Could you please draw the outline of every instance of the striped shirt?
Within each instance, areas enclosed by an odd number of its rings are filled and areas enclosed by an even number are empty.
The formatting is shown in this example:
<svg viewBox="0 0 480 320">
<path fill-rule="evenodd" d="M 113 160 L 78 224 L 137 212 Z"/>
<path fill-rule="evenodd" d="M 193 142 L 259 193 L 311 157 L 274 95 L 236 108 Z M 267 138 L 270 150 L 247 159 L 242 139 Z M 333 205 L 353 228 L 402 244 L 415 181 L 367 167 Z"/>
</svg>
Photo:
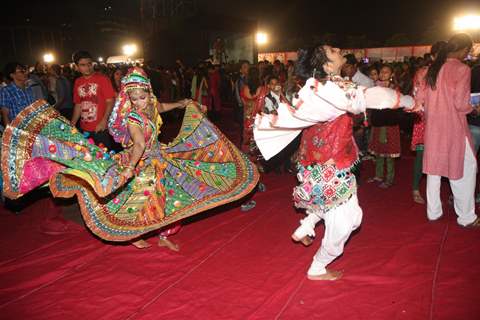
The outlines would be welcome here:
<svg viewBox="0 0 480 320">
<path fill-rule="evenodd" d="M 0 107 L 8 109 L 9 115 L 9 120 L 11 121 L 25 108 L 34 102 L 33 92 L 31 87 L 27 87 L 23 89 L 19 87 L 13 82 L 8 85 L 0 89 Z"/>
</svg>

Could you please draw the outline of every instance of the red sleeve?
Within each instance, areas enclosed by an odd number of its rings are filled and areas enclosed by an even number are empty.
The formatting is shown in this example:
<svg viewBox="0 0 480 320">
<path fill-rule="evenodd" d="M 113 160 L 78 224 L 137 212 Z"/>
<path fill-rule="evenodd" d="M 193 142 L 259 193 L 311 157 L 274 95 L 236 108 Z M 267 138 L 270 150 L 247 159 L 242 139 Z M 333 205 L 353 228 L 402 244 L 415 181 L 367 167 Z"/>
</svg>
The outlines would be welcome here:
<svg viewBox="0 0 480 320">
<path fill-rule="evenodd" d="M 78 94 L 79 80 L 80 79 L 76 79 L 74 84 L 73 95 L 73 100 L 74 104 L 79 104 L 81 102 L 80 98 Z"/>
<path fill-rule="evenodd" d="M 101 86 L 103 95 L 107 101 L 108 98 L 109 99 L 114 99 L 116 95 L 110 80 L 108 77 L 102 75 L 101 78 Z"/>
</svg>

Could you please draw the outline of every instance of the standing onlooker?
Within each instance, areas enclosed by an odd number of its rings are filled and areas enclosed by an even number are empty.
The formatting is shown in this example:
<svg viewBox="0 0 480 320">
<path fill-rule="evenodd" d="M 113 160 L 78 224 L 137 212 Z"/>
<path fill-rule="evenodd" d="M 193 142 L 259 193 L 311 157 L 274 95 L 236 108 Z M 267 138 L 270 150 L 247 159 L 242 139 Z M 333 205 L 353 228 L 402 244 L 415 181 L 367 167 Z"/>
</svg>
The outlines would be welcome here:
<svg viewBox="0 0 480 320">
<path fill-rule="evenodd" d="M 355 140 L 360 152 L 361 159 L 368 154 L 369 129 L 367 125 L 367 110 L 363 114 L 353 115 L 354 123 L 353 128 Z M 373 81 L 359 70 L 357 58 L 352 54 L 345 55 L 346 62 L 343 66 L 341 72 L 345 76 L 354 83 L 369 88 L 375 85 Z M 362 162 L 360 161 L 355 164 L 353 171 L 358 181 L 360 181 L 360 177 L 362 166 Z"/>
<path fill-rule="evenodd" d="M 173 83 L 172 80 L 173 80 L 171 72 L 167 69 L 162 67 L 160 69 L 160 82 L 161 94 L 157 98 L 163 103 L 172 101 L 172 93 L 174 89 Z"/>
<path fill-rule="evenodd" d="M 359 85 L 369 88 L 375 85 L 373 81 L 367 76 L 362 73 L 358 68 L 358 62 L 356 57 L 352 54 L 345 55 L 346 63 L 342 68 L 342 74 L 349 78 L 353 82 Z"/>
<path fill-rule="evenodd" d="M 368 77 L 375 83 L 379 78 L 379 70 L 378 70 L 376 65 L 373 65 L 368 68 Z"/>
<path fill-rule="evenodd" d="M 246 83 L 249 70 L 249 61 L 244 61 L 240 63 L 239 76 L 235 83 L 235 95 L 237 104 L 235 111 L 235 118 L 240 125 L 240 132 L 243 132 L 240 136 L 240 144 L 244 143 L 243 142 L 243 134 L 244 126 L 243 128 L 244 116 L 244 106 L 243 101 L 241 95 L 242 90 Z"/>
<path fill-rule="evenodd" d="M 221 99 L 220 90 L 221 80 L 219 68 L 219 65 L 209 65 L 208 68 L 208 105 L 210 108 L 209 112 L 210 116 L 209 117 L 216 120 L 219 116 L 221 108 Z"/>
<path fill-rule="evenodd" d="M 121 80 L 123 76 L 123 72 L 122 69 L 118 68 L 115 68 L 111 74 L 110 78 L 112 85 L 112 86 L 116 94 L 116 95 L 120 92 L 121 84 Z"/>
<path fill-rule="evenodd" d="M 249 70 L 247 80 L 245 84 L 240 91 L 240 95 L 242 100 L 244 115 L 242 144 L 241 145 L 241 150 L 249 156 L 250 160 L 256 163 L 260 173 L 263 169 L 259 161 L 259 154 L 258 149 L 253 138 L 253 128 L 255 117 L 257 111 L 256 108 L 257 100 L 263 88 L 261 85 L 259 77 L 258 68 L 254 67 Z"/>
<path fill-rule="evenodd" d="M 281 103 L 288 103 L 286 98 L 283 93 L 278 77 L 273 75 L 268 78 L 266 89 L 268 90 L 264 97 L 263 96 L 259 97 L 265 100 L 259 102 L 263 105 L 261 112 L 267 114 L 275 114 Z M 265 162 L 266 172 L 273 170 L 277 173 L 281 173 L 282 170 L 288 173 L 292 173 L 291 157 L 298 148 L 301 136 L 300 135 L 295 139 L 286 147 L 276 155 L 269 160 Z"/>
<path fill-rule="evenodd" d="M 480 116 L 476 109 L 475 112 L 468 117 L 468 121 L 469 125 L 471 131 L 474 144 L 474 150 L 475 156 L 480 148 Z M 471 75 L 472 76 L 471 81 L 471 93 L 480 93 L 480 64 L 472 68 Z M 479 107 L 478 105 L 473 107 Z"/>
<path fill-rule="evenodd" d="M 24 109 L 35 101 L 33 91 L 31 87 L 27 85 L 27 72 L 26 68 L 23 64 L 16 62 L 9 62 L 4 69 L 4 73 L 10 83 L 0 90 L 0 107 L 2 119 L 2 122 L 5 127 Z M 6 199 L 5 207 L 14 212 L 20 212 L 22 209 L 22 202 L 9 200 Z"/>
<path fill-rule="evenodd" d="M 178 96 L 180 98 L 184 98 L 187 91 L 185 85 L 185 67 L 183 63 L 180 59 L 177 59 L 175 63 L 175 71 L 176 77 L 178 80 L 177 86 Z"/>
<path fill-rule="evenodd" d="M 163 89 L 162 76 L 162 71 L 156 68 L 154 68 L 154 63 L 153 61 L 149 61 L 144 64 L 144 69 L 150 79 L 152 88 L 154 94 L 157 98 L 161 98 L 162 96 Z M 119 68 L 120 72 L 120 75 L 117 73 L 115 76 L 116 79 L 120 76 L 120 80 L 127 72 L 126 68 Z M 121 90 L 119 85 L 117 93 Z M 115 86 L 114 84 L 114 89 L 117 90 Z"/>
<path fill-rule="evenodd" d="M 7 82 L 5 78 L 3 73 L 0 72 L 0 89 L 7 86 Z"/>
<path fill-rule="evenodd" d="M 57 64 L 53 64 L 48 68 L 49 80 L 49 92 L 54 98 L 56 102 L 54 106 L 66 119 L 71 119 L 73 112 L 72 88 L 69 80 L 64 77 L 61 73 L 61 67 Z"/>
<path fill-rule="evenodd" d="M 4 69 L 4 73 L 10 82 L 9 84 L 0 90 L 0 104 L 2 119 L 4 126 L 8 125 L 23 109 L 35 101 L 32 88 L 26 85 L 27 79 L 27 72 L 26 68 L 23 64 L 16 62 L 9 62 Z"/>
<path fill-rule="evenodd" d="M 425 109 L 425 126 L 423 172 L 427 174 L 427 218 L 432 221 L 439 219 L 443 213 L 440 196 L 441 176 L 449 178 L 450 184 L 454 197 L 454 205 L 455 211 L 458 216 L 457 223 L 463 226 L 480 227 L 480 221 L 475 213 L 474 194 L 475 190 L 477 165 L 470 132 L 467 124 L 466 115 L 472 111 L 470 101 L 471 71 L 469 67 L 461 62 L 466 58 L 472 47 L 472 39 L 466 34 L 456 34 L 448 42 L 445 48 L 441 50 L 427 72 L 426 79 L 417 94 L 418 103 L 424 103 Z"/>
<path fill-rule="evenodd" d="M 425 204 L 425 201 L 421 195 L 420 190 L 420 181 L 423 175 L 422 168 L 424 145 L 424 134 L 425 128 L 424 111 L 419 111 L 415 113 L 411 144 L 411 150 L 416 152 L 413 172 L 412 195 L 414 202 L 421 204 Z M 428 70 L 428 66 L 422 66 L 416 73 L 413 79 L 413 95 L 416 95 L 421 85 L 425 79 L 425 76 Z M 431 57 L 435 59 L 439 51 L 446 45 L 446 41 L 438 41 L 431 46 Z M 429 59 L 428 61 L 433 61 Z"/>
<path fill-rule="evenodd" d="M 74 75 L 72 69 L 69 64 L 66 64 L 62 66 L 62 75 L 70 82 L 71 86 L 73 86 L 74 80 Z"/>
<path fill-rule="evenodd" d="M 471 92 L 474 93 L 480 93 L 480 59 L 478 63 L 478 64 L 472 68 L 471 88 Z"/>
<path fill-rule="evenodd" d="M 208 107 L 208 74 L 206 69 L 204 65 L 199 65 L 196 72 L 194 77 L 194 81 L 192 81 L 192 99 L 196 101 L 199 104 L 204 105 Z"/>
<path fill-rule="evenodd" d="M 398 110 L 372 110 L 371 115 L 371 137 L 368 148 L 371 153 L 376 157 L 376 165 L 375 176 L 367 181 L 372 182 L 380 182 L 379 187 L 386 189 L 392 186 L 394 182 L 395 170 L 395 158 L 400 157 L 401 152 L 400 135 L 400 131 L 398 123 Z M 393 68 L 389 65 L 384 65 L 380 70 L 377 86 L 395 88 L 393 81 Z M 385 171 L 386 166 L 386 175 Z"/>
<path fill-rule="evenodd" d="M 471 132 L 474 145 L 474 152 L 475 156 L 476 156 L 480 147 L 480 114 L 479 105 L 475 105 L 477 106 L 472 106 L 476 109 L 467 117 L 468 125 L 469 123 L 469 128 Z M 471 93 L 480 93 L 480 64 L 473 67 L 471 74 L 472 78 L 471 79 Z M 476 203 L 480 203 L 480 193 L 477 193 L 475 200 Z"/>
<path fill-rule="evenodd" d="M 29 75 L 27 82 L 27 86 L 32 88 L 34 100 L 46 99 L 45 100 L 52 105 L 55 104 L 53 97 L 48 94 L 47 85 L 48 81 L 47 80 L 47 76 L 45 72 L 45 65 L 37 61 L 32 72 Z"/>
<path fill-rule="evenodd" d="M 287 70 L 287 80 L 285 90 L 285 94 L 288 101 L 291 101 L 294 93 L 297 91 L 296 84 L 296 78 L 294 74 L 295 66 L 294 67 L 294 62 L 292 60 L 288 60 L 286 68 Z"/>
<path fill-rule="evenodd" d="M 96 144 L 106 146 L 109 150 L 114 147 L 113 141 L 107 130 L 108 120 L 113 107 L 115 95 L 111 82 L 107 77 L 98 73 L 94 73 L 93 66 L 93 60 L 90 54 L 85 51 L 79 51 L 73 54 L 73 60 L 82 76 L 76 79 L 74 86 L 74 92 L 73 96 L 75 105 L 71 123 L 75 126 L 80 119 L 80 127 L 84 132 L 88 132 Z"/>
<path fill-rule="evenodd" d="M 287 73 L 283 64 L 278 60 L 278 59 L 274 61 L 273 68 L 273 75 L 277 77 L 278 78 L 281 85 L 282 85 L 283 87 L 287 80 Z M 269 79 L 264 79 L 267 80 Z"/>
</svg>

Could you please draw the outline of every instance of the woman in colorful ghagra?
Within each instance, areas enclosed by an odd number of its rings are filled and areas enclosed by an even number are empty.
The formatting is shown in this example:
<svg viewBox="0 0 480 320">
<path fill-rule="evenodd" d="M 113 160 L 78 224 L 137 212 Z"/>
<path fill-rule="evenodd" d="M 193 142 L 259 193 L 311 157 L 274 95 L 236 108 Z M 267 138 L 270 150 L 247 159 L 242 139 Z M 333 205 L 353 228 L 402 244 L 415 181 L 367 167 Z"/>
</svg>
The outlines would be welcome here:
<svg viewBox="0 0 480 320">
<path fill-rule="evenodd" d="M 306 209 L 306 217 L 292 235 L 292 239 L 305 245 L 310 245 L 315 234 L 315 226 L 323 218 L 325 222 L 325 234 L 320 248 L 315 255 L 307 274 L 309 280 L 335 280 L 341 277 L 341 271 L 327 270 L 326 266 L 343 253 L 344 245 L 351 233 L 360 225 L 362 218 L 362 211 L 358 203 L 355 177 L 350 170 L 358 159 L 358 150 L 352 134 L 352 119 L 351 114 L 365 112 L 366 108 L 382 109 L 401 107 L 413 107 L 415 101 L 410 97 L 401 95 L 392 89 L 379 87 L 365 88 L 343 79 L 339 75 L 345 60 L 339 49 L 326 45 L 320 45 L 316 47 L 300 51 L 296 67 L 297 76 L 308 79 L 293 101 L 293 106 L 282 103 L 277 111 L 278 115 L 258 115 L 255 122 L 254 135 L 257 144 L 264 157 L 268 159 L 277 153 L 303 131 L 299 153 L 298 174 L 300 185 L 294 189 L 294 202 L 296 207 Z"/>
<path fill-rule="evenodd" d="M 162 121 L 159 113 L 178 107 L 183 107 L 187 102 L 168 104 L 158 103 L 152 92 L 150 82 L 141 68 L 133 68 L 122 80 L 122 86 L 109 122 L 109 130 L 116 141 L 122 143 L 126 150 L 114 155 L 91 143 L 44 101 L 38 101 L 22 111 L 6 130 L 3 137 L 2 168 L 6 197 L 17 198 L 47 182 L 54 197 L 78 197 L 83 218 L 88 228 L 97 236 L 108 241 L 135 241 L 152 231 L 161 229 L 187 217 L 241 198 L 250 192 L 258 181 L 258 172 L 255 166 L 212 124 L 207 120 L 195 104 L 189 104 L 186 109 L 180 133 L 169 145 L 160 144 L 157 138 Z M 135 242 L 140 247 L 145 246 L 143 242 Z"/>
</svg>

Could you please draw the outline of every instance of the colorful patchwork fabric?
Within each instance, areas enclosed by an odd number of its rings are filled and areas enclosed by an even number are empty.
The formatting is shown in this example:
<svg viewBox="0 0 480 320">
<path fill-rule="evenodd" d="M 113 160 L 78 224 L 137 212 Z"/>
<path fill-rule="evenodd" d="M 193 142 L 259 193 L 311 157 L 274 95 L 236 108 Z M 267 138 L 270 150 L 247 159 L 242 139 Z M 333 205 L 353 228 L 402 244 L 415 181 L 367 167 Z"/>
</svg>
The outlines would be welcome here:
<svg viewBox="0 0 480 320">
<path fill-rule="evenodd" d="M 308 166 L 299 166 L 299 171 L 297 175 L 300 185 L 294 188 L 293 196 L 295 206 L 299 208 L 320 210 L 325 213 L 343 204 L 350 199 L 352 195 L 356 194 L 356 180 L 354 175 L 349 168 L 340 170 L 334 165 L 317 165 Z"/>
<path fill-rule="evenodd" d="M 168 145 L 160 145 L 155 138 L 158 133 L 155 124 L 141 115 L 129 114 L 128 121 L 144 127 L 147 140 L 147 149 L 137 167 L 135 177 L 127 181 L 120 175 L 129 159 L 128 150 L 114 155 L 92 144 L 44 101 L 38 101 L 21 112 L 6 130 L 2 142 L 2 168 L 5 195 L 10 198 L 17 198 L 48 182 L 53 195 L 57 197 L 70 197 L 77 195 L 84 220 L 89 229 L 101 238 L 110 241 L 127 241 L 206 210 L 237 200 L 248 194 L 256 185 L 259 177 L 256 167 L 212 124 L 205 118 L 195 105 L 187 106 L 180 134 Z"/>
</svg>

